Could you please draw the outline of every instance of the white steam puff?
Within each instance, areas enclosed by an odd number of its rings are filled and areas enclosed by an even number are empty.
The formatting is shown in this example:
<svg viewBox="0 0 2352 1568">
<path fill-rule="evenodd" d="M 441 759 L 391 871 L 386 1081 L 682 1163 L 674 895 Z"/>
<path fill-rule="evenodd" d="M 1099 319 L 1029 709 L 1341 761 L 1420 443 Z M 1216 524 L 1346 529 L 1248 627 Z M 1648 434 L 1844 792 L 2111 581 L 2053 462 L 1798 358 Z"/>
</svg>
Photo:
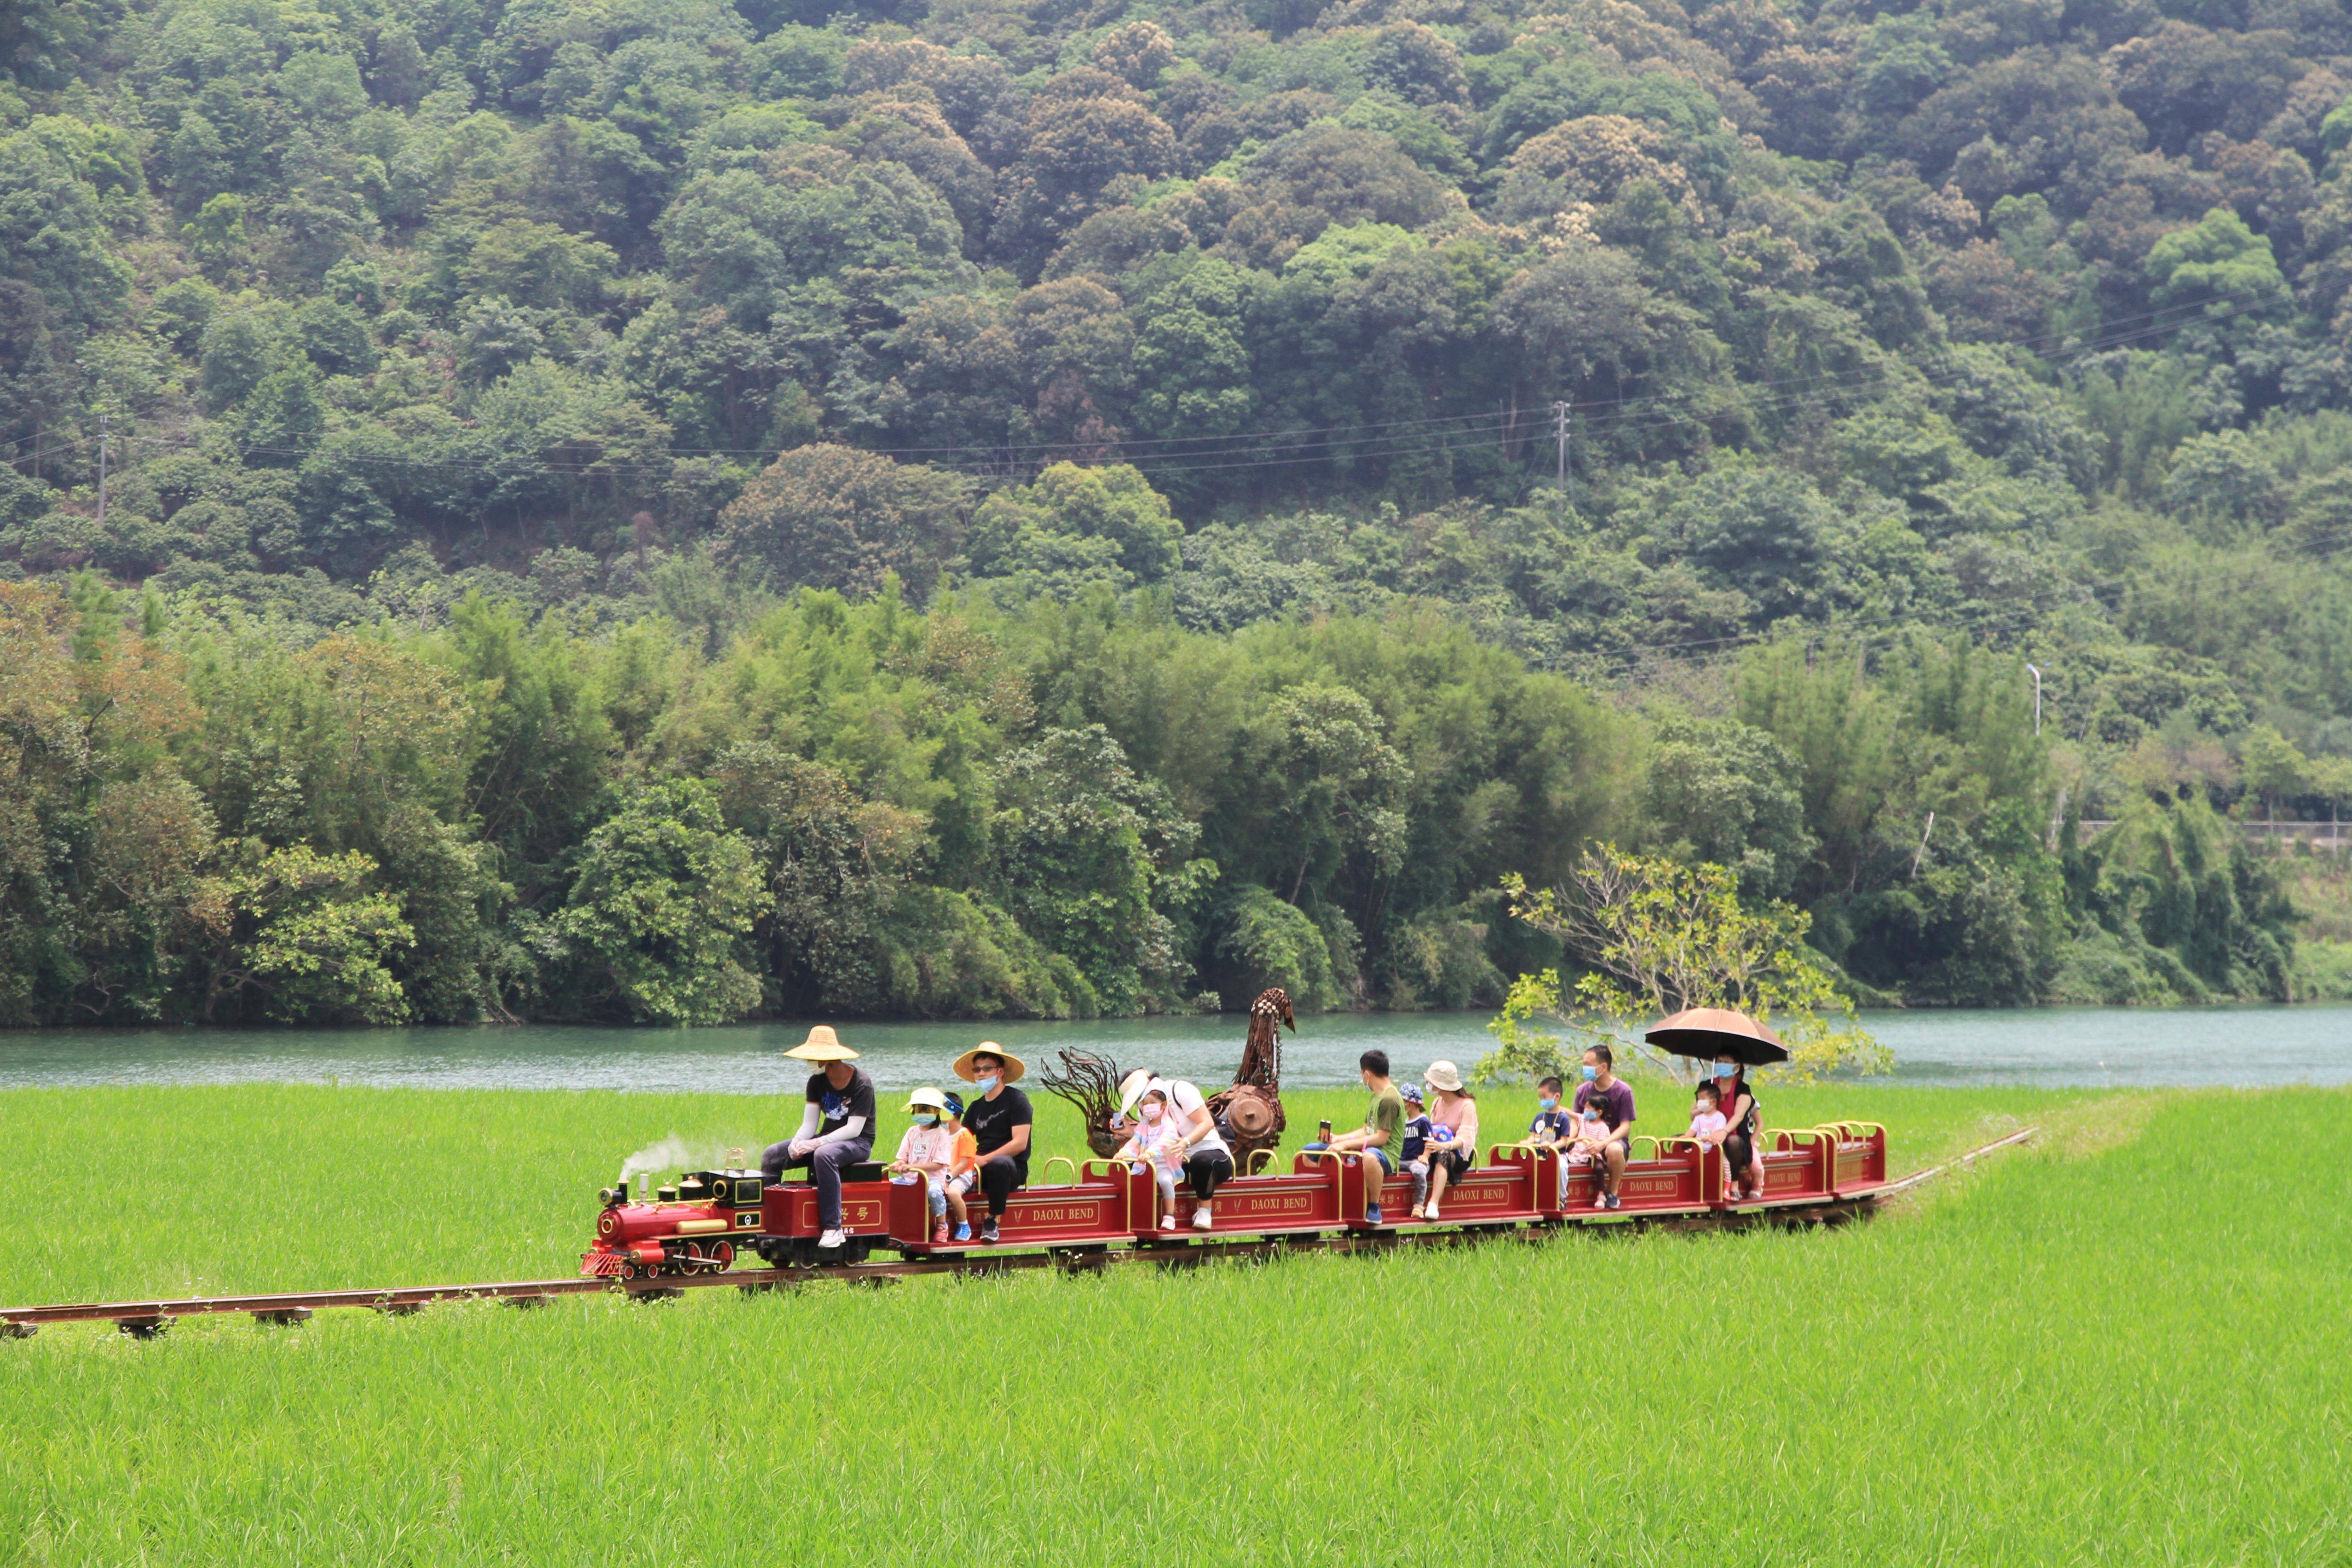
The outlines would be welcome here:
<svg viewBox="0 0 2352 1568">
<path fill-rule="evenodd" d="M 690 1144 L 673 1132 L 662 1142 L 634 1152 L 625 1159 L 618 1180 L 626 1182 L 638 1173 L 652 1174 L 673 1169 L 692 1170 L 722 1168 L 726 1163 L 729 1150 L 714 1143 Z"/>
</svg>

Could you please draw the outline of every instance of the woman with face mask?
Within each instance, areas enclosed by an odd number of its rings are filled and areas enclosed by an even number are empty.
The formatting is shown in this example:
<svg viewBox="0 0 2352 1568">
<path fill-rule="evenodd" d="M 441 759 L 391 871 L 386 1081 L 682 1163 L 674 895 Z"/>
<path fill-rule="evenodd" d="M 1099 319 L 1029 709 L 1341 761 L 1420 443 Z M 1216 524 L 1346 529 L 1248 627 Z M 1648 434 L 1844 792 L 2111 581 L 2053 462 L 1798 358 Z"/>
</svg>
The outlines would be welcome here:
<svg viewBox="0 0 2352 1568">
<path fill-rule="evenodd" d="M 1115 1160 L 1150 1164 L 1160 1194 L 1158 1227 L 1164 1232 L 1175 1229 L 1175 1186 L 1181 1167 L 1177 1120 L 1171 1114 L 1168 1095 L 1159 1087 L 1147 1087 L 1135 1107 L 1136 1118 L 1131 1134 L 1113 1156 Z"/>
<path fill-rule="evenodd" d="M 1189 1081 L 1161 1079 L 1147 1068 L 1129 1073 L 1120 1085 L 1120 1116 L 1140 1109 L 1156 1092 L 1165 1104 L 1160 1120 L 1169 1124 L 1169 1131 L 1153 1136 L 1154 1145 L 1167 1149 L 1169 1156 L 1181 1164 L 1195 1199 L 1192 1226 L 1203 1232 L 1213 1227 L 1212 1201 L 1217 1187 L 1235 1175 L 1229 1145 L 1224 1142 L 1199 1089 Z"/>
<path fill-rule="evenodd" d="M 1726 1120 L 1725 1127 L 1702 1141 L 1718 1144 L 1722 1150 L 1727 1194 L 1734 1202 L 1762 1195 L 1762 1173 L 1757 1153 L 1759 1121 L 1755 1100 L 1746 1081 L 1744 1066 L 1727 1057 L 1707 1065 L 1717 1090 L 1717 1108 Z"/>
</svg>

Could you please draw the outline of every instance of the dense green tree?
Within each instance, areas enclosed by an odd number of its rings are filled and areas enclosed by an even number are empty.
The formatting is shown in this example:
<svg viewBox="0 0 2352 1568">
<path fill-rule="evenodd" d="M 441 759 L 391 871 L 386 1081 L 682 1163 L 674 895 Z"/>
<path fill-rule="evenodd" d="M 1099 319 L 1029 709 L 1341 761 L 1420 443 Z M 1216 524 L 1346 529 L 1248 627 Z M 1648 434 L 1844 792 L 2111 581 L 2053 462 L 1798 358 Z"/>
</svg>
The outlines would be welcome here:
<svg viewBox="0 0 2352 1568">
<path fill-rule="evenodd" d="M 751 930 L 759 900 L 759 877 L 751 846 L 726 826 L 709 789 L 693 782 L 646 784 L 626 795 L 611 816 L 590 832 L 583 843 L 563 907 L 547 924 L 588 1012 L 676 1025 L 722 1023 L 758 1005 L 760 983 L 737 962 L 737 945 Z"/>
<path fill-rule="evenodd" d="M 953 552 L 961 531 L 969 486 L 957 475 L 922 464 L 903 465 L 843 446 L 819 445 L 786 452 L 759 475 L 721 517 L 721 553 L 783 586 L 803 584 L 871 592 L 893 573 L 924 589 Z"/>
</svg>

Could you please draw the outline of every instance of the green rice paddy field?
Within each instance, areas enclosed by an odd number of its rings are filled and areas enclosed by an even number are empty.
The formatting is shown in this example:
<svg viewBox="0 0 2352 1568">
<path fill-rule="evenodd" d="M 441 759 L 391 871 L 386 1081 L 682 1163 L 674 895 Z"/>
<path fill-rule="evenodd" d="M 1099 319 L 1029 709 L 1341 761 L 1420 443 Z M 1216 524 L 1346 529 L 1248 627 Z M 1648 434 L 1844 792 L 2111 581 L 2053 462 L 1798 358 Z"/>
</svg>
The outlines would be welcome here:
<svg viewBox="0 0 2352 1568">
<path fill-rule="evenodd" d="M 2351 1563 L 2352 1093 L 2313 1090 L 2112 1094 L 1843 1087 L 1772 1092 L 1776 1125 L 1853 1115 L 1886 1121 L 1905 1168 L 2034 1122 L 2045 1136 L 1841 1231 L 1594 1237 L 1162 1272 L 1144 1267 L 749 1297 L 717 1289 L 656 1306 L 585 1296 L 535 1312 L 451 1304 L 406 1320 L 329 1311 L 300 1329 L 196 1319 L 146 1344 L 79 1325 L 0 1345 L 0 1562 L 131 1563 Z M 620 1156 L 664 1139 L 754 1148 L 791 1124 L 792 1108 L 740 1098 L 385 1090 L 269 1086 L 0 1092 L 8 1302 L 533 1278 L 570 1272 Z M 1355 1095 L 1289 1096 L 1294 1140 L 1360 1113 Z M 1045 1101 L 1041 1149 L 1081 1153 L 1075 1119 Z"/>
</svg>

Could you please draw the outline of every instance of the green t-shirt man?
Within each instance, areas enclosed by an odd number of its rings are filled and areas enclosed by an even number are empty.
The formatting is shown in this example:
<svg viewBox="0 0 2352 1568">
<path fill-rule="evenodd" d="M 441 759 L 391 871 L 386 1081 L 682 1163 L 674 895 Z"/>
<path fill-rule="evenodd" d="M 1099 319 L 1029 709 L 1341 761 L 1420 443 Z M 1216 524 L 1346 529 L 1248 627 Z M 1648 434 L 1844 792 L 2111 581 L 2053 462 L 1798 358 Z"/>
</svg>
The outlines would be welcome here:
<svg viewBox="0 0 2352 1568">
<path fill-rule="evenodd" d="M 1370 1102 L 1363 1129 L 1369 1142 L 1383 1131 L 1388 1134 L 1386 1140 L 1369 1151 L 1382 1158 L 1391 1174 L 1400 1168 L 1405 1116 L 1402 1098 L 1393 1083 L 1385 1080 Z"/>
</svg>

